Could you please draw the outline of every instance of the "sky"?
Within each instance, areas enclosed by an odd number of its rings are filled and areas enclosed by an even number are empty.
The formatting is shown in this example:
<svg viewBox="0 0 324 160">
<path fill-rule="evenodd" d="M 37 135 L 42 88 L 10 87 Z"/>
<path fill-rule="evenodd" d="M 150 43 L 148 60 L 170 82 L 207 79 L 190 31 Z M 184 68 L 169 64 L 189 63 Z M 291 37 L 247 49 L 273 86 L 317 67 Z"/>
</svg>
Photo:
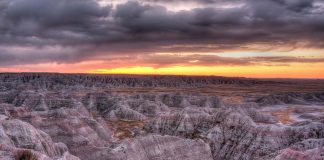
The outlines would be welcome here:
<svg viewBox="0 0 324 160">
<path fill-rule="evenodd" d="M 54 0 L 0 0 L 0 72 L 51 72 L 74 73 L 127 74 L 156 74 L 179 75 L 206 75 L 267 78 L 324 78 L 324 0 L 318 0 Z"/>
</svg>

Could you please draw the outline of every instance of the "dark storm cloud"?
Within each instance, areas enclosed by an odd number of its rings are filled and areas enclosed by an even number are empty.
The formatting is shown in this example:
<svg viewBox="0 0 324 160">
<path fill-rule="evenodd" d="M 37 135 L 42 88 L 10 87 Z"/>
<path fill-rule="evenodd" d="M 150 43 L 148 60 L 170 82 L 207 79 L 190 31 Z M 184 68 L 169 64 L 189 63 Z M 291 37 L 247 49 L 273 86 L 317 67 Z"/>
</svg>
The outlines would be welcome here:
<svg viewBox="0 0 324 160">
<path fill-rule="evenodd" d="M 275 65 L 285 65 L 291 63 L 324 63 L 324 58 L 317 58 L 295 57 L 287 57 L 283 56 L 269 57 L 242 57 L 238 58 L 232 57 L 224 57 L 213 55 L 203 55 L 196 54 L 192 55 L 172 55 L 172 58 L 170 58 L 170 55 L 150 55 L 143 57 L 138 58 L 140 63 L 144 64 L 158 68 L 162 67 L 178 65 L 185 66 L 238 66 L 261 65 L 273 65 L 275 62 Z"/>
<path fill-rule="evenodd" d="M 230 1 L 226 0 L 146 0 L 144 1 L 151 2 L 159 2 L 170 3 L 174 2 L 172 3 L 185 2 L 195 2 L 205 4 L 221 3 L 236 2 L 242 1 L 240 0 L 228 0 Z"/>
<path fill-rule="evenodd" d="M 76 56 L 73 53 L 77 52 L 82 53 L 82 49 L 80 48 L 74 49 L 76 48 L 64 48 L 48 47 L 44 47 L 38 48 L 40 47 L 36 48 L 15 48 L 14 50 L 3 48 L 5 49 L 0 49 L 0 66 L 25 65 L 23 64 L 37 64 L 51 62 L 60 62 L 71 63 L 78 62 L 83 60 L 85 59 L 80 59 L 81 57 L 80 56 Z"/>
<path fill-rule="evenodd" d="M 190 0 L 204 5 L 199 8 L 190 7 L 186 10 L 178 11 L 172 11 L 165 6 L 153 4 L 156 2 L 173 3 L 173 0 L 153 0 L 131 1 L 112 6 L 101 6 L 96 0 L 1 0 L 0 5 L 0 48 L 6 46 L 6 52 L 0 50 L 0 65 L 4 63 L 5 59 L 12 61 L 11 64 L 52 62 L 69 63 L 113 55 L 150 54 L 158 52 L 212 52 L 225 51 L 231 49 L 243 49 L 252 44 L 258 44 L 279 47 L 311 47 L 320 48 L 324 46 L 324 3 L 319 0 L 235 0 L 231 1 L 221 0 Z M 54 45 L 59 49 L 54 52 L 43 49 L 40 54 L 37 48 L 46 48 Z M 28 48 L 28 53 L 22 54 L 23 51 L 19 52 L 15 51 L 17 47 Z M 35 55 L 32 60 L 27 56 Z M 178 0 L 177 3 L 183 2 L 185 6 L 185 1 Z M 228 6 L 222 8 L 223 3 Z M 220 59 L 224 62 L 228 59 Z"/>
<path fill-rule="evenodd" d="M 8 20 L 15 24 L 20 23 L 26 21 L 33 21 L 40 24 L 44 26 L 52 27 L 69 26 L 88 25 L 92 22 L 91 19 L 95 18 L 107 16 L 109 12 L 109 8 L 101 8 L 95 1 L 79 0 L 69 0 L 71 1 L 63 0 L 58 0 L 54 1 L 50 0 L 15 0 L 7 2 L 7 7 L 4 11 Z"/>
</svg>

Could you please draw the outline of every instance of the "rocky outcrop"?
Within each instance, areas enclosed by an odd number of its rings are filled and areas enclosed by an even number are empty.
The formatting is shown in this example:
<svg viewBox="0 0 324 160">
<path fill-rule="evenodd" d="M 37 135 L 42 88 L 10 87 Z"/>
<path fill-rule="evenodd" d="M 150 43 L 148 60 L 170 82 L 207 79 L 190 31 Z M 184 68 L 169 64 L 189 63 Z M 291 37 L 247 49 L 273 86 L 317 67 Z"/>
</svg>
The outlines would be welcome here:
<svg viewBox="0 0 324 160">
<path fill-rule="evenodd" d="M 160 101 L 164 104 L 169 107 L 179 108 L 192 107 L 200 107 L 219 108 L 224 107 L 224 102 L 223 104 L 222 100 L 217 97 L 212 96 L 194 95 L 183 95 L 179 93 L 167 93 L 159 95 L 158 100 L 159 101 Z"/>
<path fill-rule="evenodd" d="M 324 159 L 324 147 L 320 147 L 322 148 L 318 148 L 305 151 L 298 151 L 294 150 L 287 148 L 289 149 L 284 149 L 279 155 L 275 157 L 275 160 L 294 160 L 298 159 L 303 160 L 320 160 Z"/>
<path fill-rule="evenodd" d="M 212 156 L 211 154 L 210 147 L 205 143 L 201 140 L 196 140 L 184 139 L 176 137 L 168 136 L 151 135 L 144 137 L 139 137 L 135 139 L 126 141 L 122 143 L 112 151 L 114 155 L 113 159 L 118 160 L 164 160 L 168 159 L 177 160 L 212 160 Z"/>
<path fill-rule="evenodd" d="M 68 109 L 60 108 L 62 109 L 52 110 L 45 114 L 41 114 L 35 115 L 29 118 L 27 117 L 24 119 L 39 128 L 48 134 L 56 141 L 62 142 L 66 144 L 69 149 L 71 153 L 83 159 L 90 159 L 91 157 L 95 157 L 96 151 L 102 151 L 101 147 L 105 147 L 111 139 L 111 132 L 106 126 L 105 122 L 98 120 L 93 119 L 90 114 L 85 110 L 83 114 L 81 108 L 75 109 Z M 86 152 L 84 151 L 93 151 L 91 152 Z"/>
<path fill-rule="evenodd" d="M 192 138 L 200 136 L 203 133 L 214 126 L 217 120 L 217 113 L 213 115 L 211 113 L 218 112 L 214 110 L 207 108 L 192 108 L 188 107 L 184 109 L 167 115 L 163 115 L 159 117 L 154 119 L 149 123 L 145 127 L 148 132 L 154 133 L 158 133 L 164 135 L 166 134 L 169 135 L 181 136 L 187 138 Z"/>
<path fill-rule="evenodd" d="M 324 93 L 322 92 L 318 92 L 320 93 L 287 93 L 273 94 L 266 96 L 260 98 L 256 100 L 257 103 L 261 105 L 270 105 L 289 104 L 299 104 L 301 105 L 323 103 L 324 101 Z"/>
<path fill-rule="evenodd" d="M 0 150 L 0 157 L 5 157 L 9 159 L 17 159 L 17 156 L 20 156 L 18 152 L 23 152 L 25 149 L 25 152 L 29 152 L 40 159 L 52 159 L 75 160 L 80 159 L 69 154 L 66 145 L 62 143 L 54 143 L 49 135 L 40 130 L 35 129 L 34 127 L 27 123 L 19 120 L 13 119 L 15 120 L 5 120 L 1 121 L 0 130 L 0 143 L 1 141 Z"/>
<path fill-rule="evenodd" d="M 0 82 L 8 82 L 23 83 L 32 85 L 37 87 L 46 88 L 60 88 L 63 86 L 72 86 L 81 85 L 86 87 L 90 87 L 94 86 L 101 87 L 105 86 L 114 87 L 193 87 L 211 85 L 245 85 L 264 84 L 271 83 L 270 81 L 242 78 L 231 78 L 210 76 L 197 76 L 193 77 L 187 76 L 151 76 L 129 75 L 75 75 L 71 74 L 31 73 L 18 74 L 10 73 L 2 73 L 0 76 Z"/>
</svg>

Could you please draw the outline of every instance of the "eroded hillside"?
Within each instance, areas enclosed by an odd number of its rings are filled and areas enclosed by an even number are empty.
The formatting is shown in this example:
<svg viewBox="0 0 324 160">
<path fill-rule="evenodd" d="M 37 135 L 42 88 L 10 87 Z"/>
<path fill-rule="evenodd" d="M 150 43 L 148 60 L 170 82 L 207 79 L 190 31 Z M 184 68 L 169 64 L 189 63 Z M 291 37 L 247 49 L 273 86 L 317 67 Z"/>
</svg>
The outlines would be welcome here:
<svg viewBox="0 0 324 160">
<path fill-rule="evenodd" d="M 275 159 L 279 160 L 294 159 L 316 160 L 324 158 L 324 82 L 319 80 L 265 80 L 238 78 L 174 76 L 140 76 L 118 75 L 112 76 L 96 75 L 30 74 L 0 74 L 0 159 L 15 159 L 23 157 L 32 156 L 37 159 L 70 160 L 78 159 L 91 160 L 201 160 L 228 160 Z"/>
</svg>

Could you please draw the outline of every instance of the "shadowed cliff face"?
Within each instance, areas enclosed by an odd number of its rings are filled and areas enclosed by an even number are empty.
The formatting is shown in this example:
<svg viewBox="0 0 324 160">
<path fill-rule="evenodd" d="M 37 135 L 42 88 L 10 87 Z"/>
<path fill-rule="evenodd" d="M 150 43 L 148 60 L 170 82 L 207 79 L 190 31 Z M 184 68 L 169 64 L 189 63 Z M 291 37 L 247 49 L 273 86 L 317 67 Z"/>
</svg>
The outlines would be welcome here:
<svg viewBox="0 0 324 160">
<path fill-rule="evenodd" d="M 263 80 L 234 78 L 161 76 L 163 77 L 127 76 L 64 75 L 58 74 L 0 74 L 0 159 L 15 159 L 23 153 L 31 154 L 39 159 L 70 160 L 78 159 L 101 160 L 159 160 L 163 159 L 178 160 L 224 160 L 276 159 L 280 160 L 293 159 L 323 159 L 324 139 L 324 110 L 323 83 L 319 81 L 281 80 Z"/>
</svg>

